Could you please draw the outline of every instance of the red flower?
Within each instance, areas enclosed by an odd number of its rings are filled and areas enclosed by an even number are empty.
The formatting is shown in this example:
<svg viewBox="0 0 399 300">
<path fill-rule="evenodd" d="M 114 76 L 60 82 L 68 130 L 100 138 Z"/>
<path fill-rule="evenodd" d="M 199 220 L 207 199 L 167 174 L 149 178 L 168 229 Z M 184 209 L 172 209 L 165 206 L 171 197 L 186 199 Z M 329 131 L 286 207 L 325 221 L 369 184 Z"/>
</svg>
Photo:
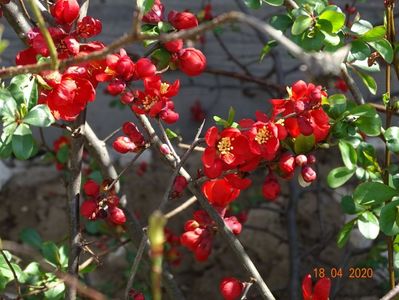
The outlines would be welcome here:
<svg viewBox="0 0 399 300">
<path fill-rule="evenodd" d="M 262 156 L 265 160 L 272 160 L 275 156 L 279 148 L 280 144 L 278 137 L 278 130 L 274 123 L 270 122 L 264 123 L 266 122 L 258 121 L 253 123 L 250 129 L 246 133 L 248 137 L 249 142 L 249 146 L 252 153 Z"/>
<path fill-rule="evenodd" d="M 221 179 L 217 179 L 208 181 L 204 183 L 202 187 L 202 191 L 205 196 L 212 205 L 219 208 L 224 208 L 235 199 L 239 196 L 240 190 L 232 186 L 227 179 L 223 178 Z"/>
<path fill-rule="evenodd" d="M 206 131 L 205 140 L 208 146 L 203 153 L 202 160 L 206 176 L 210 178 L 215 178 L 221 175 L 223 169 L 231 169 L 244 162 L 249 152 L 247 137 L 241 133 L 239 129 L 233 128 L 226 128 L 219 134 L 217 127 L 213 126 Z"/>
<path fill-rule="evenodd" d="M 133 299 L 131 300 L 145 300 L 144 294 L 140 292 L 136 291 L 133 289 L 132 288 L 129 292 L 129 296 Z"/>
<path fill-rule="evenodd" d="M 79 15 L 79 10 L 80 8 L 78 2 L 75 0 L 57 0 L 51 8 L 51 13 L 52 15 L 59 24 L 70 24 L 74 21 L 76 20 Z"/>
<path fill-rule="evenodd" d="M 264 198 L 270 201 L 273 201 L 279 196 L 281 189 L 280 185 L 276 178 L 271 174 L 269 174 L 266 178 L 264 183 L 262 187 L 262 191 Z"/>
<path fill-rule="evenodd" d="M 244 284 L 242 282 L 235 278 L 231 277 L 225 277 L 227 278 L 223 278 L 220 284 L 219 289 L 224 299 L 225 300 L 238 300 L 242 293 L 244 288 Z"/>
<path fill-rule="evenodd" d="M 182 49 L 178 54 L 178 58 L 177 65 L 182 72 L 189 76 L 197 76 L 201 74 L 204 70 L 206 68 L 206 64 L 207 64 L 206 58 L 203 53 L 199 50 L 194 48 L 185 48 L 187 49 Z"/>
<path fill-rule="evenodd" d="M 52 113 L 57 120 L 73 121 L 85 108 L 88 102 L 94 101 L 95 97 L 95 90 L 90 81 L 80 74 L 74 74 L 74 68 L 69 68 L 61 77 L 60 82 L 54 82 L 50 80 L 47 81 L 50 86 L 51 84 L 53 88 L 50 92 L 43 91 L 40 99 L 40 103 L 44 103 L 48 105 Z M 50 74 L 48 78 L 51 78 Z"/>
<path fill-rule="evenodd" d="M 118 152 L 124 154 L 130 152 L 137 152 L 137 147 L 134 142 L 133 143 L 129 137 L 121 136 L 115 140 L 113 144 L 113 148 Z"/>
<path fill-rule="evenodd" d="M 303 300 L 328 300 L 331 286 L 331 282 L 329 278 L 323 278 L 319 279 L 313 289 L 312 283 L 312 279 L 310 274 L 308 274 L 304 279 L 302 283 L 302 288 Z"/>
<path fill-rule="evenodd" d="M 31 47 L 28 48 L 17 53 L 16 58 L 15 60 L 17 65 L 24 65 L 33 64 L 37 63 L 37 58 L 36 60 L 37 52 Z"/>
<path fill-rule="evenodd" d="M 125 134 L 130 138 L 130 140 L 136 144 L 136 146 L 140 146 L 138 147 L 144 146 L 145 142 L 144 137 L 135 124 L 131 122 L 125 122 L 123 125 L 122 129 Z"/>
<path fill-rule="evenodd" d="M 155 76 L 156 70 L 156 68 L 154 64 L 147 58 L 140 58 L 136 63 L 136 68 L 135 73 L 137 78 L 143 79 L 147 77 L 151 77 Z"/>
<path fill-rule="evenodd" d="M 168 19 L 172 26 L 178 30 L 193 28 L 198 26 L 198 21 L 195 15 L 189 12 L 178 12 L 174 10 L 172 10 L 168 15 Z"/>
<path fill-rule="evenodd" d="M 179 39 L 165 43 L 164 44 L 165 49 L 169 51 L 171 53 L 175 53 L 180 51 L 183 47 L 183 41 L 182 39 Z"/>
<path fill-rule="evenodd" d="M 163 20 L 164 6 L 161 2 L 160 0 L 155 0 L 153 5 L 150 11 L 145 14 L 142 19 L 144 23 L 156 24 L 161 21 Z"/>
<path fill-rule="evenodd" d="M 86 39 L 97 35 L 101 33 L 102 29 L 102 24 L 100 20 L 96 19 L 93 18 L 89 16 L 85 16 L 82 20 L 77 23 L 77 27 L 76 32 L 77 33 L 79 37 Z"/>
</svg>

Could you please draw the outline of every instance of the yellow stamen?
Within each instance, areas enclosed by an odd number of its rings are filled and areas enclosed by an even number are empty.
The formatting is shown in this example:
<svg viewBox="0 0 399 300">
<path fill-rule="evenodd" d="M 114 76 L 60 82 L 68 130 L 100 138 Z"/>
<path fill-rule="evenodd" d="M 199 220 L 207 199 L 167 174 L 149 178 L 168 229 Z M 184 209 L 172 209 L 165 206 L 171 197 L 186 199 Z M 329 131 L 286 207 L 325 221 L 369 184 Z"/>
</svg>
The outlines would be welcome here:
<svg viewBox="0 0 399 300">
<path fill-rule="evenodd" d="M 257 144 L 262 144 L 267 142 L 271 135 L 269 131 L 266 126 L 264 126 L 260 129 L 259 129 L 255 137 L 255 140 L 259 143 Z"/>
<path fill-rule="evenodd" d="M 219 150 L 220 154 L 225 155 L 225 154 L 229 154 L 232 149 L 233 151 L 233 146 L 231 144 L 230 138 L 228 137 L 223 137 L 219 142 L 217 146 L 218 150 Z"/>
<path fill-rule="evenodd" d="M 170 85 L 166 83 L 161 83 L 160 89 L 160 93 L 163 94 L 167 93 Z"/>
</svg>

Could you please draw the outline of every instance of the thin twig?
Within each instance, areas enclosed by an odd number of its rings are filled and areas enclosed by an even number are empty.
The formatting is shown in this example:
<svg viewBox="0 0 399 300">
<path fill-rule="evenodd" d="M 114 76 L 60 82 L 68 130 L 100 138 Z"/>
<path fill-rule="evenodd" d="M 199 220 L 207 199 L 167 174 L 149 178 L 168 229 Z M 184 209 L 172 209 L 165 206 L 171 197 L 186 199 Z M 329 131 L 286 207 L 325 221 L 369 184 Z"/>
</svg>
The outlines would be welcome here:
<svg viewBox="0 0 399 300">
<path fill-rule="evenodd" d="M 149 146 L 145 146 L 138 152 L 136 154 L 132 160 L 117 176 L 113 181 L 107 188 L 109 190 L 111 190 L 120 179 L 123 174 L 130 168 L 132 167 L 137 160 L 144 152 L 148 147 Z"/>
<path fill-rule="evenodd" d="M 169 219 L 180 213 L 189 207 L 196 202 L 197 202 L 197 198 L 194 196 L 192 196 L 184 202 L 179 206 L 171 211 L 165 214 L 165 218 L 168 219 Z"/>
<path fill-rule="evenodd" d="M 205 123 L 205 120 L 204 120 L 198 130 L 192 143 L 190 148 L 185 152 L 181 159 L 176 160 L 180 162 L 178 164 L 175 168 L 173 173 L 167 186 L 167 189 L 165 193 L 162 201 L 160 204 L 159 209 L 160 211 L 164 211 L 166 205 L 171 196 L 171 194 L 173 190 L 173 186 L 177 176 L 179 175 L 180 169 L 184 164 L 191 154 L 198 143 L 202 142 L 202 141 L 199 137 L 201 133 Z M 176 153 L 175 150 L 174 153 Z"/>
<path fill-rule="evenodd" d="M 390 300 L 394 299 L 398 294 L 399 296 L 399 284 L 398 284 L 385 295 L 381 298 L 379 299 L 382 300 Z"/>
<path fill-rule="evenodd" d="M 147 236 L 144 234 L 139 245 L 134 261 L 132 266 L 127 284 L 125 290 L 125 300 L 129 300 L 129 292 L 133 285 L 135 276 L 138 270 L 139 265 L 142 258 L 145 247 L 147 244 Z"/>
<path fill-rule="evenodd" d="M 251 280 L 250 282 L 246 282 L 245 285 L 245 286 L 244 290 L 240 299 L 243 300 L 247 300 L 247 298 L 248 300 L 247 295 L 250 289 L 253 285 L 254 282 Z"/>
<path fill-rule="evenodd" d="M 356 103 L 360 104 L 364 104 L 366 102 L 365 101 L 356 83 L 349 73 L 348 71 L 345 63 L 342 63 L 341 66 L 341 75 L 343 79 L 346 83 L 356 102 Z"/>
<path fill-rule="evenodd" d="M 179 157 L 176 152 L 171 142 L 163 125 L 161 120 L 159 119 L 158 118 L 158 123 L 159 129 L 160 129 L 165 142 L 168 146 L 169 147 L 172 154 L 176 159 L 178 163 L 180 161 Z"/>
<path fill-rule="evenodd" d="M 22 297 L 20 284 L 18 278 L 14 269 L 11 263 L 7 257 L 4 251 L 5 250 L 0 250 L 3 257 L 5 261 L 12 273 L 14 278 L 14 282 L 16 289 L 16 291 L 18 295 L 18 299 L 23 299 Z"/>
<path fill-rule="evenodd" d="M 122 127 L 120 127 L 116 129 L 103 139 L 102 141 L 105 143 L 110 139 L 122 129 Z"/>
</svg>

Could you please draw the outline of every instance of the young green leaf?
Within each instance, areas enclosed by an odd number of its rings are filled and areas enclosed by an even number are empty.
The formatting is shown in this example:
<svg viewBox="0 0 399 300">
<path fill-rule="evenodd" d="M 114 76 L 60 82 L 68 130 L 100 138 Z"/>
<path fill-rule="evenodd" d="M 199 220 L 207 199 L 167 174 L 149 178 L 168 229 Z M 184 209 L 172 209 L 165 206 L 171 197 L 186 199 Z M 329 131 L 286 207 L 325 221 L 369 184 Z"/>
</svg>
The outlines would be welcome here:
<svg viewBox="0 0 399 300">
<path fill-rule="evenodd" d="M 301 134 L 295 139 L 294 146 L 294 150 L 296 154 L 301 154 L 306 153 L 312 150 L 315 144 L 315 138 L 313 134 L 308 136 L 305 136 Z"/>
<path fill-rule="evenodd" d="M 385 36 L 386 31 L 384 26 L 382 24 L 381 26 L 377 26 L 369 30 L 360 36 L 359 39 L 366 42 L 370 42 L 377 41 L 384 38 Z"/>
<path fill-rule="evenodd" d="M 341 186 L 347 182 L 354 174 L 356 170 L 350 169 L 346 167 L 339 167 L 330 171 L 327 177 L 327 181 L 328 185 L 332 188 L 337 188 Z"/>
<path fill-rule="evenodd" d="M 339 147 L 344 164 L 347 168 L 351 170 L 355 169 L 357 161 L 357 155 L 356 151 L 352 145 L 342 140 L 340 140 L 339 143 Z"/>
<path fill-rule="evenodd" d="M 356 221 L 356 219 L 354 219 L 344 225 L 342 229 L 339 231 L 337 239 L 337 244 L 339 248 L 342 248 L 347 242 L 349 238 L 351 232 L 353 228 Z"/>
<path fill-rule="evenodd" d="M 13 97 L 20 106 L 23 102 L 25 104 L 28 110 L 35 106 L 38 100 L 38 90 L 37 81 L 35 77 L 30 74 L 24 74 L 16 76 L 12 79 L 8 88 Z"/>
<path fill-rule="evenodd" d="M 345 22 L 345 16 L 343 13 L 331 10 L 325 10 L 318 18 L 318 20 L 323 20 L 329 22 L 331 26 L 330 30 L 327 31 L 330 33 L 335 33 L 337 32 L 344 26 Z"/>
<path fill-rule="evenodd" d="M 294 35 L 299 35 L 303 33 L 305 31 L 311 26 L 313 21 L 311 17 L 307 15 L 299 15 L 295 20 L 293 25 L 291 29 L 291 33 Z"/>
</svg>

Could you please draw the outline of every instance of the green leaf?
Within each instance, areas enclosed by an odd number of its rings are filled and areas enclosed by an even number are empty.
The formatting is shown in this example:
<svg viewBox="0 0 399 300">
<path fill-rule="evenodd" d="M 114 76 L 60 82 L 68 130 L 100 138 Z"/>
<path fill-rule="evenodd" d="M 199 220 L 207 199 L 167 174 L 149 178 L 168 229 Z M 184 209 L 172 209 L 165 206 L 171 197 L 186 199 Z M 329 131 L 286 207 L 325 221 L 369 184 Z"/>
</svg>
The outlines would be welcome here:
<svg viewBox="0 0 399 300">
<path fill-rule="evenodd" d="M 178 136 L 178 134 L 171 130 L 172 129 L 166 128 L 166 131 L 165 129 L 168 138 L 171 139 L 177 138 Z"/>
<path fill-rule="evenodd" d="M 389 150 L 395 153 L 398 153 L 399 151 L 399 127 L 390 127 L 385 131 L 384 135 L 386 142 L 386 144 Z"/>
<path fill-rule="evenodd" d="M 318 20 L 323 20 L 328 21 L 331 25 L 331 30 L 328 30 L 329 33 L 335 33 L 337 32 L 344 26 L 345 22 L 345 16 L 343 13 L 335 11 L 329 10 L 325 10 L 318 18 Z"/>
<path fill-rule="evenodd" d="M 341 156 L 345 166 L 349 169 L 352 170 L 356 167 L 357 159 L 357 155 L 356 151 L 352 145 L 342 140 L 340 141 L 339 142 L 339 147 L 341 154 Z"/>
<path fill-rule="evenodd" d="M 270 20 L 270 25 L 274 27 L 276 29 L 284 32 L 285 31 L 293 24 L 293 22 L 290 16 L 286 15 L 274 15 Z"/>
<path fill-rule="evenodd" d="M 30 129 L 28 125 L 24 124 L 20 124 L 15 131 L 12 137 L 12 147 L 14 155 L 19 159 L 24 160 L 30 158 L 33 153 L 35 149 L 35 145 L 34 144 L 35 142 Z"/>
<path fill-rule="evenodd" d="M 277 42 L 274 40 L 270 40 L 272 41 L 268 41 L 262 49 L 260 56 L 260 61 L 262 61 L 267 54 L 276 46 L 277 46 Z"/>
<path fill-rule="evenodd" d="M 328 185 L 332 188 L 337 188 L 341 186 L 347 182 L 354 174 L 355 170 L 348 169 L 347 167 L 339 167 L 330 171 L 327 177 L 327 181 Z"/>
<path fill-rule="evenodd" d="M 250 8 L 253 9 L 259 9 L 262 5 L 262 0 L 244 0 L 245 5 Z"/>
<path fill-rule="evenodd" d="M 313 134 L 308 136 L 305 136 L 301 134 L 296 138 L 295 139 L 294 146 L 294 150 L 296 154 L 301 154 L 306 153 L 312 150 L 315 144 L 315 138 Z"/>
<path fill-rule="evenodd" d="M 356 60 L 364 60 L 368 58 L 370 56 L 371 52 L 370 48 L 369 47 L 365 42 L 357 40 L 356 40 L 351 43 L 351 50 L 349 55 L 348 58 L 349 61 Z"/>
<path fill-rule="evenodd" d="M 369 136 L 376 136 L 380 135 L 381 131 L 382 122 L 380 117 L 375 108 L 367 104 L 357 106 L 350 111 L 351 115 L 360 117 L 355 121 L 355 125 L 363 132 Z"/>
<path fill-rule="evenodd" d="M 356 22 L 354 22 L 351 28 L 351 31 L 360 35 L 361 35 L 367 32 L 373 28 L 373 25 L 369 22 L 365 20 L 359 20 Z"/>
<path fill-rule="evenodd" d="M 376 239 L 380 231 L 379 224 L 377 217 L 371 212 L 367 211 L 365 212 L 359 216 L 358 221 L 358 226 L 359 230 L 364 237 L 368 239 Z"/>
<path fill-rule="evenodd" d="M 41 237 L 37 231 L 35 229 L 31 228 L 25 228 L 20 232 L 19 237 L 22 241 L 22 242 L 31 246 L 37 249 L 40 249 L 42 245 L 43 241 Z"/>
<path fill-rule="evenodd" d="M 262 1 L 272 6 L 280 6 L 284 4 L 284 0 L 264 0 Z"/>
<path fill-rule="evenodd" d="M 361 205 L 375 205 L 373 204 L 379 205 L 383 203 L 392 199 L 393 197 L 398 195 L 398 191 L 382 183 L 376 182 L 366 182 L 357 186 L 355 190 L 353 195 L 354 201 Z"/>
<path fill-rule="evenodd" d="M 299 15 L 295 20 L 293 25 L 291 29 L 291 33 L 294 35 L 299 35 L 303 33 L 305 31 L 311 26 L 313 21 L 311 17 L 307 15 Z"/>
<path fill-rule="evenodd" d="M 385 36 L 385 28 L 382 24 L 381 26 L 377 26 L 369 30 L 360 36 L 359 39 L 366 42 L 370 42 L 377 41 L 384 38 Z"/>
<path fill-rule="evenodd" d="M 381 40 L 367 43 L 376 50 L 383 58 L 387 63 L 392 63 L 394 54 L 393 51 L 393 49 L 390 42 L 389 41 L 385 39 L 381 39 Z"/>
<path fill-rule="evenodd" d="M 39 127 L 48 127 L 55 122 L 55 120 L 50 110 L 47 105 L 43 104 L 41 104 L 32 108 L 28 113 L 23 120 L 24 123 Z"/>
<path fill-rule="evenodd" d="M 355 70 L 356 74 L 360 77 L 365 85 L 373 95 L 375 95 L 377 91 L 377 86 L 376 82 L 373 77 L 369 75 L 358 70 Z"/>
<path fill-rule="evenodd" d="M 229 110 L 228 115 L 228 119 L 227 121 L 228 125 L 226 126 L 230 127 L 233 124 L 235 115 L 235 111 L 233 107 L 230 107 Z"/>
<path fill-rule="evenodd" d="M 63 299 L 64 297 L 65 286 L 64 284 L 60 282 L 60 283 L 56 285 L 52 288 L 44 292 L 45 299 L 48 300 L 56 300 Z"/>
<path fill-rule="evenodd" d="M 56 266 L 60 267 L 62 266 L 59 252 L 58 247 L 52 242 L 46 242 L 42 244 L 41 249 L 42 254 L 45 259 L 49 262 Z"/>
<path fill-rule="evenodd" d="M 343 114 L 346 110 L 347 104 L 347 100 L 345 95 L 341 94 L 337 94 L 330 96 L 328 99 L 328 103 L 330 106 L 330 110 L 329 108 L 328 113 L 333 119 L 337 118 Z"/>
<path fill-rule="evenodd" d="M 352 196 L 346 195 L 347 196 L 343 196 L 341 200 L 341 208 L 345 214 L 357 214 L 360 208 L 358 207 L 354 201 Z"/>
<path fill-rule="evenodd" d="M 353 220 L 345 224 L 341 230 L 339 231 L 337 239 L 337 244 L 339 248 L 342 248 L 347 242 L 349 238 L 351 232 L 353 228 L 356 221 L 356 219 Z"/>
<path fill-rule="evenodd" d="M 11 119 L 15 119 L 17 114 L 18 107 L 16 101 L 12 98 L 8 98 L 7 96 L 4 101 L 0 102 L 1 106 L 1 108 L 0 112 L 1 116 Z"/>
<path fill-rule="evenodd" d="M 16 102 L 20 105 L 24 103 L 28 110 L 35 106 L 37 104 L 38 96 L 38 87 L 36 78 L 30 74 L 23 74 L 16 76 L 12 79 L 8 88 Z"/>
<path fill-rule="evenodd" d="M 399 200 L 396 200 L 391 202 L 384 206 L 381 210 L 379 224 L 380 222 L 380 228 L 383 233 L 389 236 L 391 236 L 399 234 L 399 228 L 397 224 L 396 225 L 396 220 L 398 216 L 398 210 Z"/>
<path fill-rule="evenodd" d="M 161 22 L 163 21 L 159 22 L 158 22 L 157 26 L 158 26 L 159 31 L 165 33 L 169 32 L 173 30 L 173 28 L 171 24 L 167 22 Z"/>
<path fill-rule="evenodd" d="M 167 50 L 163 48 L 159 48 L 152 53 L 151 58 L 155 61 L 157 68 L 158 69 L 162 70 L 169 66 L 170 60 L 171 60 L 171 56 L 170 54 Z"/>
<path fill-rule="evenodd" d="M 144 12 L 145 13 L 149 11 L 152 7 L 154 3 L 155 0 L 138 0 L 137 4 L 139 9 L 142 9 Z"/>
</svg>

